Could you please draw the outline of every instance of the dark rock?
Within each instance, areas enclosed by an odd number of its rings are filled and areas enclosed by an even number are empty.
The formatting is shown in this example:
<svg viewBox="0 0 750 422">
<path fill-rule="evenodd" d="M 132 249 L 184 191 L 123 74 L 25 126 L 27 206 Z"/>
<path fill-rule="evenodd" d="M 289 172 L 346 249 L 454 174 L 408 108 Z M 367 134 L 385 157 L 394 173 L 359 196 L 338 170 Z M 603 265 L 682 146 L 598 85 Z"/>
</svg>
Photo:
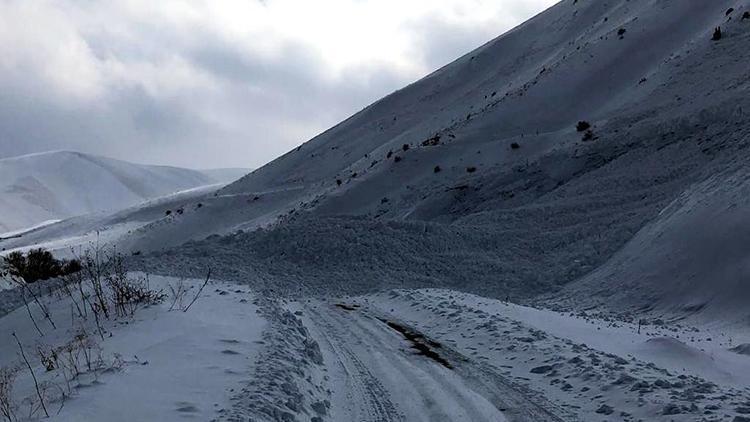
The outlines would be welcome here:
<svg viewBox="0 0 750 422">
<path fill-rule="evenodd" d="M 662 415 L 677 415 L 682 413 L 682 409 L 677 405 L 673 403 L 670 403 L 664 407 L 662 411 Z"/>
<path fill-rule="evenodd" d="M 614 409 L 610 406 L 603 404 L 596 411 L 597 414 L 610 415 L 614 412 Z"/>
<path fill-rule="evenodd" d="M 530 372 L 536 374 L 542 374 L 547 373 L 553 370 L 554 368 L 553 366 L 547 365 L 543 365 L 531 369 Z"/>
</svg>

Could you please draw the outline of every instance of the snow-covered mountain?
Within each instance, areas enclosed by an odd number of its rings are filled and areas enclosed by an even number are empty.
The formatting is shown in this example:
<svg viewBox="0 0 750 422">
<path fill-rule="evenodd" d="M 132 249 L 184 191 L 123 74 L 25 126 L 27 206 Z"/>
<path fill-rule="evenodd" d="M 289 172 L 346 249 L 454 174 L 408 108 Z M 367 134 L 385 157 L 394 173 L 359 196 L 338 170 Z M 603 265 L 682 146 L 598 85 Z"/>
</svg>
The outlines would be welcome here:
<svg viewBox="0 0 750 422">
<path fill-rule="evenodd" d="M 362 290 L 399 286 L 446 286 L 493 296 L 526 298 L 560 291 L 573 300 L 588 291 L 584 301 L 651 309 L 723 310 L 750 299 L 750 289 L 743 288 L 745 253 L 728 246 L 742 244 L 747 222 L 740 217 L 717 220 L 716 215 L 743 215 L 749 208 L 741 199 L 750 130 L 746 44 L 750 36 L 747 1 L 690 2 L 653 0 L 603 2 L 565 1 L 421 80 L 386 97 L 292 151 L 213 194 L 181 199 L 185 213 L 166 216 L 162 204 L 132 210 L 133 214 L 153 216 L 118 238 L 123 245 L 138 251 L 159 250 L 194 240 L 155 259 L 185 269 L 185 261 L 215 260 L 220 253 L 238 262 L 226 268 L 228 278 L 261 273 L 274 282 Z M 24 240 L 4 242 L 9 249 L 49 235 L 65 240 L 80 235 L 78 226 L 52 227 Z M 715 253 L 717 242 L 736 253 Z M 688 265 L 674 265 L 673 254 L 680 250 L 679 258 Z M 714 268 L 732 268 L 716 279 Z M 214 233 L 230 238 L 201 240 Z M 712 40 L 716 27 L 721 27 L 721 39 Z M 269 230 L 241 234 L 262 227 Z M 96 223 L 86 222 L 88 232 Z"/>
<path fill-rule="evenodd" d="M 199 171 L 173 167 L 142 165 L 75 152 L 57 151 L 0 159 L 0 233 L 29 228 L 46 222 L 94 212 L 121 209 L 143 201 L 179 191 L 211 184 L 227 183 L 245 173 L 239 169 L 226 169 Z"/>
<path fill-rule="evenodd" d="M 92 298 L 83 291 L 52 295 L 44 284 L 34 286 L 41 301 L 30 307 L 20 287 L 0 292 L 0 337 L 16 341 L 0 341 L 0 368 L 18 364 L 18 350 L 37 350 L 42 360 L 26 361 L 15 392 L 21 403 L 44 403 L 42 384 L 61 421 L 126 420 L 391 421 L 469 420 L 474 421 L 747 421 L 750 414 L 750 250 L 750 76 L 750 1 L 643 0 L 566 0 L 429 76 L 381 100 L 273 162 L 224 187 L 204 186 L 148 200 L 111 213 L 85 214 L 0 240 L 0 250 L 42 245 L 63 255 L 72 245 L 115 244 L 130 268 L 163 275 L 132 281 L 160 297 L 122 320 L 90 318 L 76 306 Z M 85 341 L 100 357 L 71 378 L 45 360 L 45 350 L 83 350 Z"/>
<path fill-rule="evenodd" d="M 585 291 L 600 296 L 599 303 L 653 309 L 739 310 L 750 298 L 746 263 L 750 256 L 736 245 L 743 245 L 750 221 L 739 217 L 750 211 L 743 197 L 750 130 L 747 69 L 750 24 L 747 1 L 689 2 L 653 0 L 624 1 L 565 1 L 421 80 L 381 100 L 296 149 L 219 191 L 218 197 L 263 198 L 270 208 L 227 202 L 222 215 L 244 216 L 217 220 L 214 231 L 224 233 L 266 225 L 272 216 L 284 222 L 273 230 L 235 237 L 238 253 L 253 271 L 286 272 L 293 281 L 319 277 L 320 284 L 373 288 L 403 285 L 449 286 L 501 297 L 508 295 L 525 297 L 566 287 L 573 299 Z M 208 242 L 189 248 L 217 248 Z M 716 27 L 721 27 L 721 39 L 713 39 Z M 206 226 L 189 221 L 182 228 Z M 160 237 L 155 231 L 147 243 Z"/>
</svg>

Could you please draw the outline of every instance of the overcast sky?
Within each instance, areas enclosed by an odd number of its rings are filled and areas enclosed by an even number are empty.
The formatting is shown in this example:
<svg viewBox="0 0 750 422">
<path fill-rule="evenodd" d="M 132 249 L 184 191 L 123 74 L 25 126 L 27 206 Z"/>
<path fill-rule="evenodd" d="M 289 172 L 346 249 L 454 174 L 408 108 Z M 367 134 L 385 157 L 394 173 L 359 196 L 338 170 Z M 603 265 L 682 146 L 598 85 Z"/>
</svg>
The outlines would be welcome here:
<svg viewBox="0 0 750 422">
<path fill-rule="evenodd" d="M 63 148 L 138 162 L 195 167 L 258 167 L 349 116 L 375 100 L 429 73 L 552 5 L 554 0 L 87 0 L 0 0 L 0 158 Z"/>
</svg>

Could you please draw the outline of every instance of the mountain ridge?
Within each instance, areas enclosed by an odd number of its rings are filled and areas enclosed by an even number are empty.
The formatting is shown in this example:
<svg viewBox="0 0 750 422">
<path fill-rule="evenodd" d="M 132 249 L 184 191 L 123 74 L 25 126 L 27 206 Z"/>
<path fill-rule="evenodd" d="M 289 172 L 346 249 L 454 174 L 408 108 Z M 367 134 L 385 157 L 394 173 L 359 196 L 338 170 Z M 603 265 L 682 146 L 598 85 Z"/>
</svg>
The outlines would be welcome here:
<svg viewBox="0 0 750 422">
<path fill-rule="evenodd" d="M 219 170 L 205 172 L 175 167 L 137 164 L 95 155 L 63 150 L 37 153 L 0 159 L 0 189 L 3 193 L 0 203 L 0 232 L 12 231 L 35 225 L 45 221 L 62 219 L 86 213 L 118 210 L 145 200 L 187 189 L 224 182 L 240 173 L 240 170 Z"/>
</svg>

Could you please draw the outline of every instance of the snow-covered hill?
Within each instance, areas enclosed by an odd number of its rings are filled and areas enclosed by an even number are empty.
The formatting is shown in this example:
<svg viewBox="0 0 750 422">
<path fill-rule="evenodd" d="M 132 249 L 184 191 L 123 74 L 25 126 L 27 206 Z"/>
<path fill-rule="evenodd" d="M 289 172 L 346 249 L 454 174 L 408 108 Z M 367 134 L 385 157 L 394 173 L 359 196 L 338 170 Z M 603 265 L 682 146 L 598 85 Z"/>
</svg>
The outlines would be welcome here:
<svg viewBox="0 0 750 422">
<path fill-rule="evenodd" d="M 0 159 L 0 234 L 27 228 L 46 222 L 94 212 L 121 209 L 143 201 L 179 191 L 211 184 L 226 183 L 239 177 L 246 172 L 236 169 L 198 171 L 173 167 L 140 165 L 102 157 L 67 151 L 57 151 Z"/>
<path fill-rule="evenodd" d="M 564 290 L 562 296 L 577 306 L 598 306 L 628 311 L 639 310 L 632 315 L 637 316 L 654 309 L 666 309 L 679 313 L 696 314 L 711 321 L 730 321 L 743 323 L 748 314 L 744 311 L 750 297 L 750 254 L 747 249 L 750 239 L 750 174 L 745 164 L 719 171 L 687 189 L 606 263 L 578 282 L 573 283 Z M 557 302 L 561 299 L 556 294 L 551 300 Z"/>
<path fill-rule="evenodd" d="M 167 263 L 181 271 L 205 267 L 201 260 L 229 264 L 216 270 L 236 280 L 253 273 L 273 284 L 298 288 L 362 291 L 397 286 L 446 286 L 498 297 L 524 298 L 562 290 L 565 297 L 574 298 L 587 291 L 586 299 L 614 306 L 606 297 L 615 293 L 618 307 L 653 305 L 652 310 L 742 310 L 740 304 L 750 299 L 750 291 L 741 283 L 746 253 L 729 245 L 741 245 L 748 228 L 745 218 L 725 218 L 715 230 L 722 206 L 738 216 L 750 211 L 741 199 L 743 182 L 737 172 L 749 160 L 750 125 L 747 69 L 750 19 L 742 19 L 749 1 L 690 2 L 654 0 L 596 2 L 566 0 L 425 78 L 382 99 L 338 125 L 216 193 L 180 199 L 184 213 L 167 216 L 161 204 L 127 212 L 151 216 L 113 237 L 135 252 L 171 249 L 146 261 L 150 268 L 163 268 Z M 52 234 L 66 241 L 78 234 L 80 227 L 52 225 L 23 240 L 5 242 L 6 247 L 19 247 Z M 734 251 L 706 259 L 710 239 Z M 716 283 L 715 266 L 734 268 L 722 273 L 722 283 Z M 673 255 L 677 250 L 686 265 L 674 267 Z M 711 40 L 716 27 L 721 27 L 722 39 Z M 89 234 L 100 221 L 84 224 Z M 213 233 L 230 237 L 204 239 Z M 127 213 L 116 218 L 127 222 Z"/>
<path fill-rule="evenodd" d="M 654 309 L 746 312 L 741 305 L 750 299 L 743 277 L 747 253 L 740 248 L 750 220 L 727 215 L 746 215 L 750 210 L 742 200 L 744 181 L 734 170 L 747 164 L 750 133 L 746 46 L 750 36 L 747 1 L 689 2 L 648 0 L 620 2 L 565 1 L 418 82 L 379 101 L 307 143 L 221 190 L 218 196 L 251 198 L 272 193 L 273 208 L 257 211 L 257 203 L 228 204 L 221 214 L 245 217 L 214 220 L 214 231 L 224 233 L 267 225 L 270 215 L 282 222 L 273 230 L 195 244 L 169 252 L 169 259 L 196 259 L 200 250 L 229 250 L 253 272 L 281 273 L 291 282 L 342 287 L 449 286 L 490 295 L 523 297 L 564 287 L 605 296 L 616 294 L 618 306 L 642 307 L 645 293 Z M 174 244 L 193 238 L 188 227 L 203 226 L 191 222 L 169 240 Z M 150 245 L 161 236 L 157 229 L 147 237 Z M 721 27 L 722 38 L 711 40 L 716 27 Z M 707 245 L 721 243 L 725 254 Z M 231 267 L 236 277 L 242 265 Z"/>
<path fill-rule="evenodd" d="M 0 240 L 2 250 L 41 245 L 62 254 L 72 245 L 115 244 L 130 268 L 165 275 L 144 283 L 165 293 L 164 303 L 151 304 L 126 320 L 108 320 L 93 343 L 107 365 L 84 369 L 73 392 L 47 398 L 58 410 L 57 420 L 132 419 L 133 410 L 143 419 L 366 421 L 470 420 L 475 421 L 747 421 L 750 414 L 750 284 L 750 114 L 750 48 L 750 0 L 729 1 L 645 0 L 564 0 L 544 13 L 420 81 L 389 96 L 264 167 L 223 188 L 209 185 L 151 199 L 114 212 L 81 215 Z M 47 285 L 36 285 L 43 303 L 0 316 L 0 339 L 20 331 L 20 340 L 0 342 L 0 365 L 18 363 L 17 351 L 58 347 L 98 327 L 98 318 L 75 318 L 76 295 L 44 294 Z M 35 360 L 27 366 L 46 385 L 72 390 L 64 372 Z M 184 282 L 203 295 L 190 312 L 174 311 Z M 17 403 L 36 403 L 30 375 L 19 374 Z M 19 288 L 0 293 L 8 311 L 26 302 Z M 207 272 L 214 278 L 239 283 L 201 283 Z M 722 37 L 711 40 L 720 25 Z"/>
</svg>

